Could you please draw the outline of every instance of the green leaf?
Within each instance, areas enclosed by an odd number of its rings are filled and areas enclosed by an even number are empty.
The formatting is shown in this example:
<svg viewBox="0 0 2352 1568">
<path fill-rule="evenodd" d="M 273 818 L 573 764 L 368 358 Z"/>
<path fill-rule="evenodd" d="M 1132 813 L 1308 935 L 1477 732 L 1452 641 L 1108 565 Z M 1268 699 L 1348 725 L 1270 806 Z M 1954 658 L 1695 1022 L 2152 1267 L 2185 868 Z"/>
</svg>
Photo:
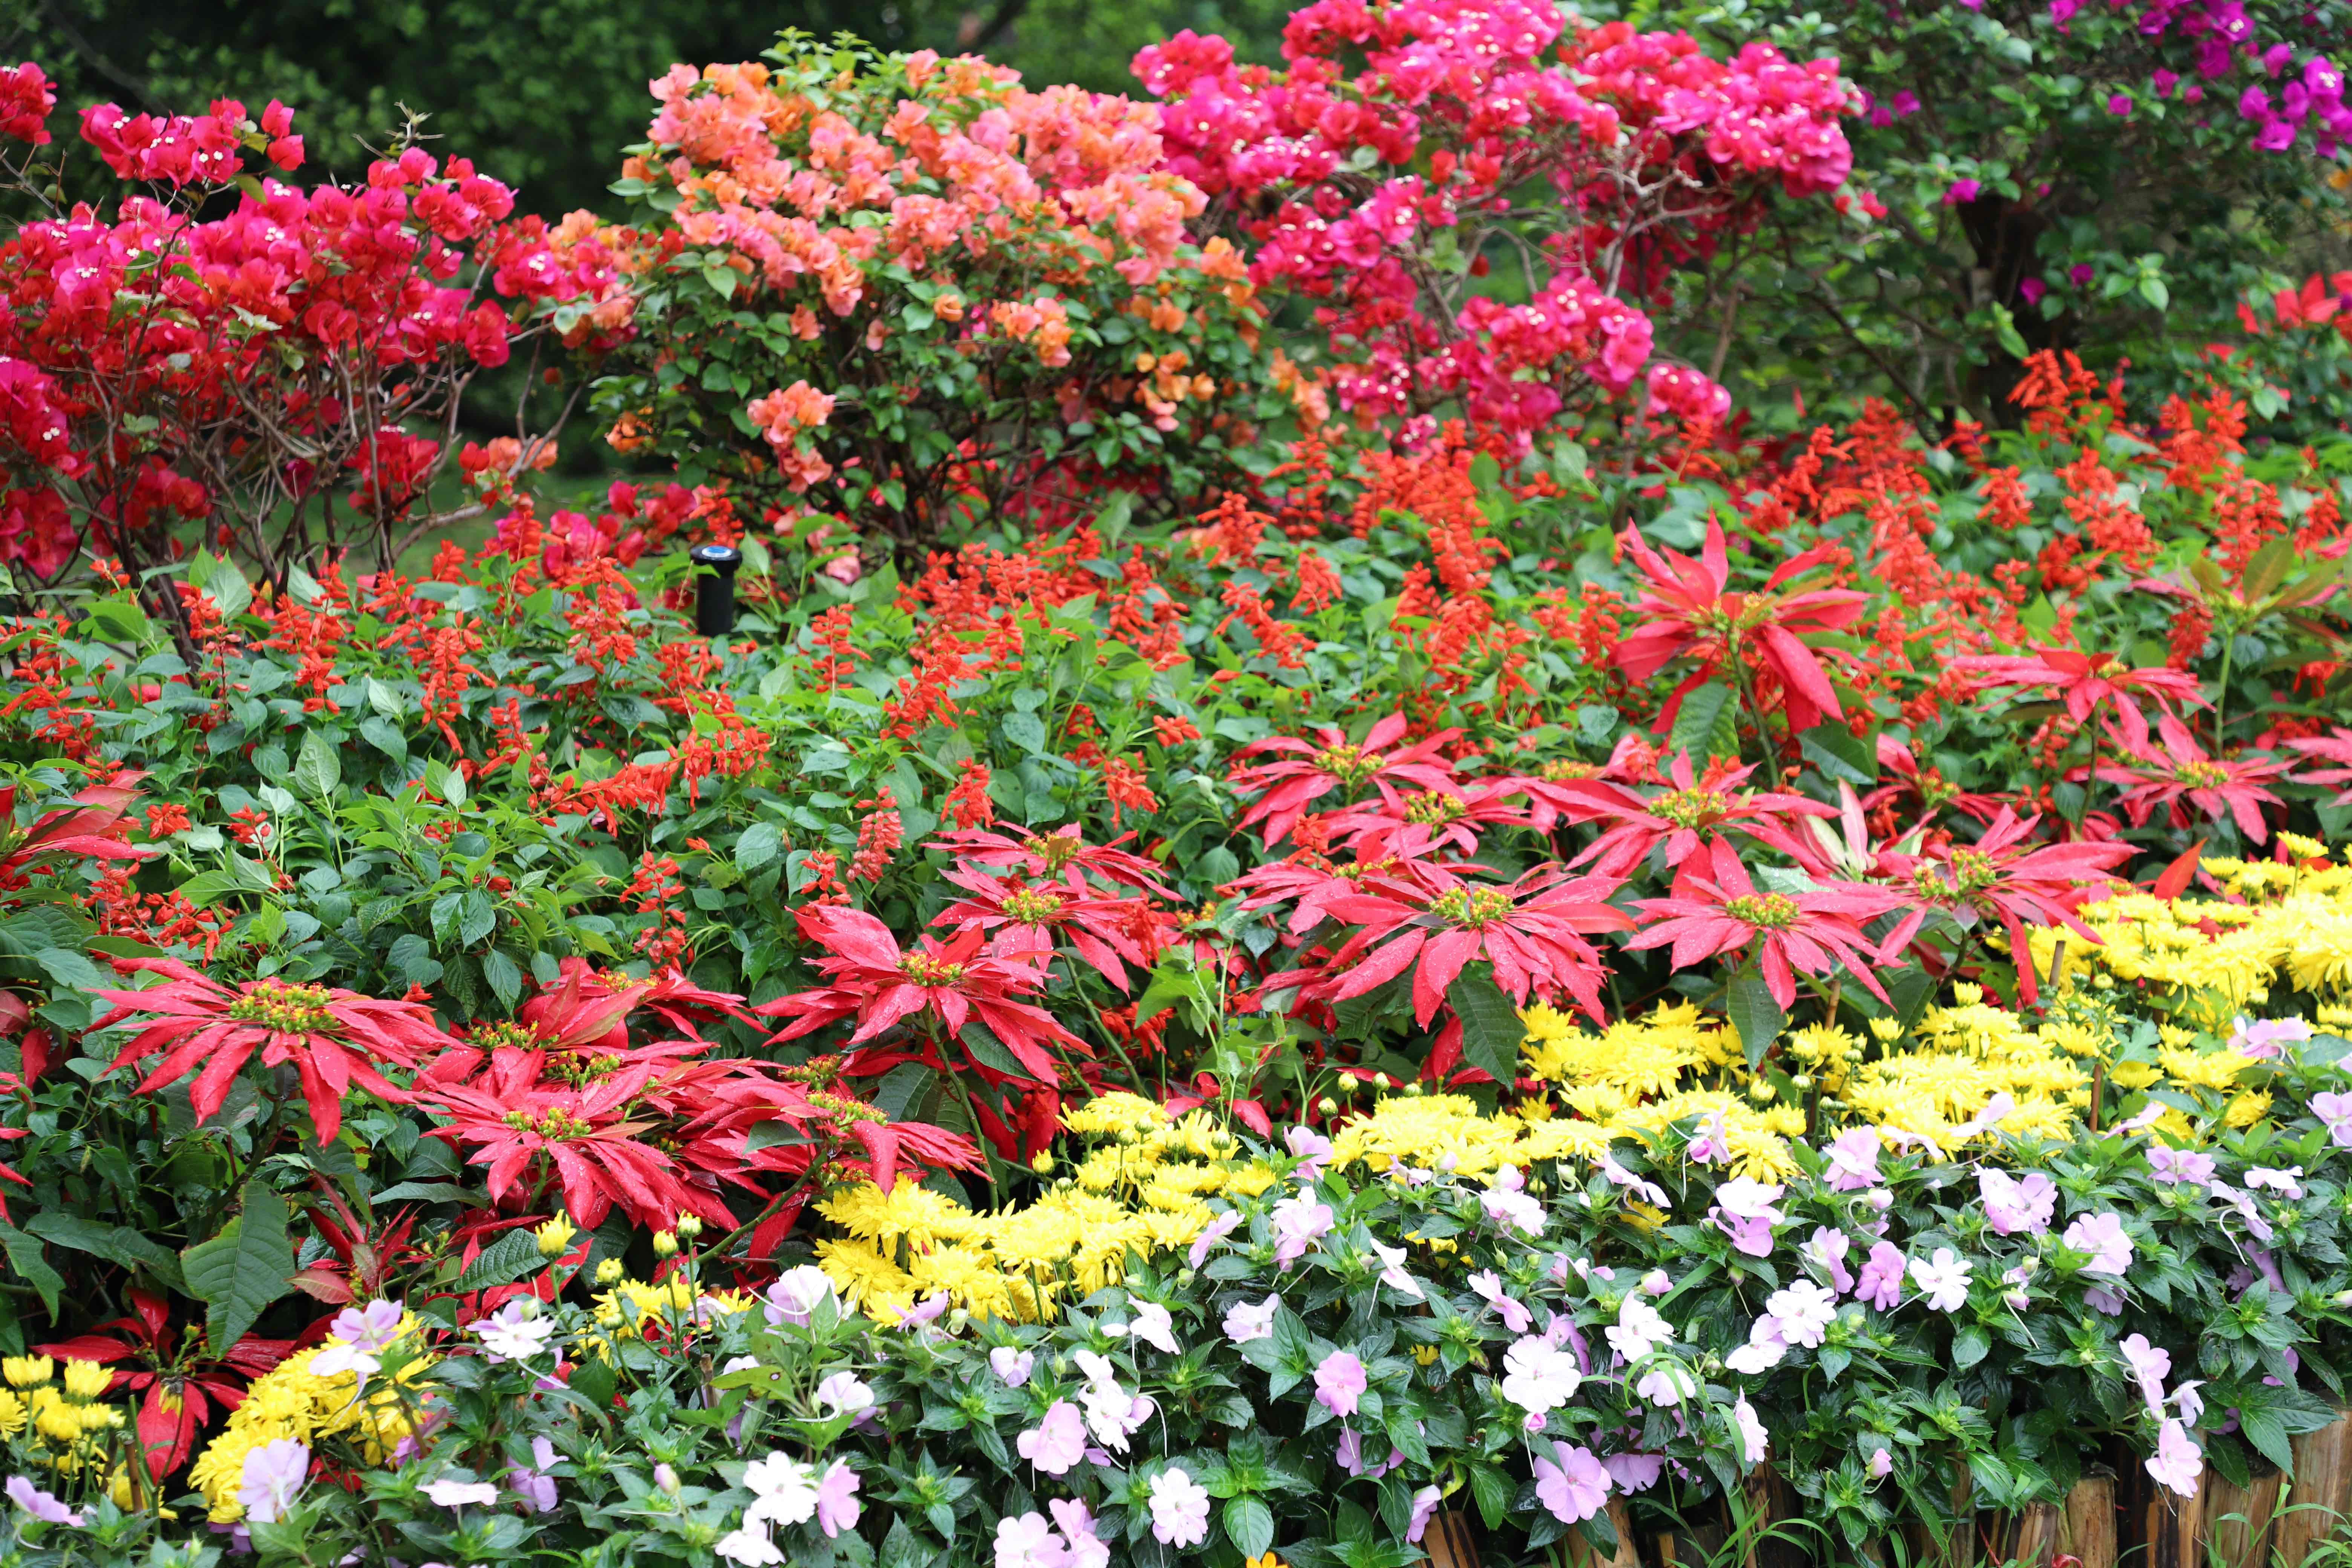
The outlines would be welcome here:
<svg viewBox="0 0 2352 1568">
<path fill-rule="evenodd" d="M 212 1238 L 182 1250 L 181 1263 L 189 1293 L 207 1303 L 206 1339 L 213 1355 L 221 1355 L 241 1340 L 265 1308 L 289 1292 L 295 1262 L 289 1234 L 289 1209 L 282 1197 L 264 1181 L 253 1180 L 243 1188 L 240 1214 Z"/>
<path fill-rule="evenodd" d="M 1951 1353 L 1954 1368 L 1964 1370 L 1976 1364 L 1984 1359 L 1990 1348 L 1990 1337 L 1982 1328 L 1971 1326 L 1962 1329 L 1955 1335 Z"/>
<path fill-rule="evenodd" d="M 1734 977 L 1727 989 L 1727 1012 L 1742 1042 L 1747 1065 L 1751 1070 L 1759 1065 L 1786 1024 L 1786 1016 L 1759 970 L 1751 964 Z"/>
<path fill-rule="evenodd" d="M 0 1250 L 4 1250 L 12 1269 L 35 1286 L 53 1322 L 57 1320 L 60 1294 L 65 1283 L 61 1276 L 46 1261 L 39 1240 L 0 1221 Z"/>
<path fill-rule="evenodd" d="M 127 1226 L 104 1226 L 62 1211 L 51 1210 L 31 1216 L 25 1229 L 54 1244 L 91 1254 L 128 1268 L 144 1267 L 175 1290 L 184 1288 L 180 1260 L 174 1253 Z"/>
<path fill-rule="evenodd" d="M 1492 979 L 1490 967 L 1483 963 L 1465 967 L 1448 989 L 1447 1001 L 1463 1025 L 1462 1047 L 1464 1060 L 1506 1087 L 1515 1080 L 1520 1046 L 1527 1029 L 1516 1008 Z"/>
<path fill-rule="evenodd" d="M 1875 784 L 1877 776 L 1875 748 L 1867 741 L 1854 736 L 1845 724 L 1831 721 L 1805 731 L 1799 737 L 1801 753 L 1829 778 L 1860 785 Z"/>
<path fill-rule="evenodd" d="M 2139 279 L 2137 289 L 2143 300 L 2157 310 L 2168 310 L 2169 299 L 2168 287 L 2161 279 L 2151 275 Z"/>
<path fill-rule="evenodd" d="M 1687 693 L 1676 716 L 1670 735 L 1670 743 L 1677 749 L 1705 755 L 1730 755 L 1736 752 L 1736 695 L 1728 686 L 1710 681 Z M 1734 732 L 1735 742 L 1726 749 L 1721 732 L 1727 728 Z"/>
<path fill-rule="evenodd" d="M 1260 1557 L 1272 1549 L 1276 1524 L 1271 1510 L 1265 1502 L 1255 1497 L 1244 1496 L 1232 1499 L 1223 1504 L 1223 1518 L 1227 1535 L 1245 1557 Z"/>
<path fill-rule="evenodd" d="M 757 822 L 745 828 L 739 837 L 732 855 L 737 867 L 747 873 L 761 868 L 775 860 L 781 850 L 782 840 L 780 829 L 773 823 Z"/>
<path fill-rule="evenodd" d="M 453 807 L 464 805 L 467 796 L 467 787 L 463 775 L 441 763 L 436 761 L 426 763 L 425 782 L 434 793 Z"/>
<path fill-rule="evenodd" d="M 297 790 L 316 799 L 324 799 L 333 794 L 341 784 L 341 767 L 337 748 L 322 730 L 312 728 L 306 732 L 291 771 L 292 783 Z"/>
<path fill-rule="evenodd" d="M 969 1020 L 958 1036 L 976 1061 L 992 1070 L 1027 1081 L 1035 1081 L 1035 1076 L 989 1030 L 976 1020 Z"/>
<path fill-rule="evenodd" d="M 549 1261 L 540 1253 L 535 1234 L 525 1227 L 508 1232 L 483 1248 L 459 1276 L 454 1288 L 462 1292 L 511 1283 L 539 1272 Z"/>
</svg>

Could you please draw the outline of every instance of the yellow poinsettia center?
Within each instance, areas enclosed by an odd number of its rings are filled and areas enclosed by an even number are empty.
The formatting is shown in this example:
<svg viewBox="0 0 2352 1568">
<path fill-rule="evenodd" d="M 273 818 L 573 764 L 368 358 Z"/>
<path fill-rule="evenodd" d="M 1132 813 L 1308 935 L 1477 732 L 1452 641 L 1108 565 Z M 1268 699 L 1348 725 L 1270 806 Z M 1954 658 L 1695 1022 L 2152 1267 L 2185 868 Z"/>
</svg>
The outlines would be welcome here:
<svg viewBox="0 0 2352 1568">
<path fill-rule="evenodd" d="M 942 962 L 922 953 L 909 953 L 902 957 L 900 967 L 903 973 L 916 984 L 927 987 L 950 986 L 960 983 L 966 972 L 962 964 Z"/>
<path fill-rule="evenodd" d="M 1003 906 L 1005 913 L 1014 921 L 1025 924 L 1041 923 L 1050 920 L 1059 912 L 1065 901 L 1061 895 L 1044 889 L 1024 889 L 1005 896 Z"/>
<path fill-rule="evenodd" d="M 1408 822 L 1433 826 L 1452 823 L 1464 816 L 1467 809 L 1466 803 L 1461 797 L 1439 792 L 1430 792 L 1413 797 L 1406 805 L 1406 817 Z"/>
<path fill-rule="evenodd" d="M 1377 753 L 1369 753 L 1354 744 L 1343 742 L 1319 752 L 1314 760 L 1317 767 L 1338 777 L 1343 784 L 1352 787 L 1371 775 L 1381 763 Z"/>
<path fill-rule="evenodd" d="M 309 1034 L 332 1029 L 337 1022 L 330 1007 L 331 993 L 323 987 L 264 980 L 230 1005 L 226 1015 L 235 1021 L 257 1025 L 275 1031 L 290 1034 Z"/>
<path fill-rule="evenodd" d="M 1648 804 L 1649 814 L 1683 829 L 1697 829 L 1713 824 L 1727 815 L 1729 805 L 1728 796 L 1722 791 L 1705 788 L 1669 791 L 1652 799 Z"/>
<path fill-rule="evenodd" d="M 1482 930 L 1508 914 L 1515 906 L 1510 895 L 1499 889 L 1454 888 L 1443 892 L 1431 905 L 1431 910 L 1448 924 L 1469 930 Z"/>
<path fill-rule="evenodd" d="M 1734 920 L 1765 930 L 1785 930 L 1794 925 L 1802 912 L 1794 899 L 1777 893 L 1732 897 L 1726 904 L 1726 911 Z"/>
</svg>

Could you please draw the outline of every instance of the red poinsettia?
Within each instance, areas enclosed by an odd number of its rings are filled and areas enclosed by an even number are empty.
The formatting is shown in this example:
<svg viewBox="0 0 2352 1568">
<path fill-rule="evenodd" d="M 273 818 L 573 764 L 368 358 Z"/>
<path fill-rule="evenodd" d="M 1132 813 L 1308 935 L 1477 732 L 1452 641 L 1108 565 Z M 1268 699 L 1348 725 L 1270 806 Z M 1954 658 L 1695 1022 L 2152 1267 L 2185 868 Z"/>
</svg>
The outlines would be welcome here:
<svg viewBox="0 0 2352 1568">
<path fill-rule="evenodd" d="M 685 1212 L 731 1228 L 734 1217 L 714 1194 L 682 1181 L 673 1159 L 644 1140 L 659 1119 L 639 1117 L 639 1100 L 656 1068 L 648 1064 L 628 1065 L 576 1087 L 541 1080 L 537 1052 L 496 1052 L 487 1071 L 469 1084 L 435 1083 L 418 1095 L 423 1103 L 448 1119 L 429 1133 L 471 1149 L 468 1163 L 487 1166 L 486 1186 L 494 1202 L 534 1208 L 550 1180 L 561 1188 L 563 1208 L 581 1225 L 593 1229 L 617 1205 L 636 1224 L 665 1229 Z"/>
<path fill-rule="evenodd" d="M 2291 739 L 2285 742 L 2287 747 L 2318 762 L 2339 764 L 2334 767 L 2310 768 L 2294 776 L 2296 783 L 2346 786 L 2333 804 L 2339 805 L 2352 802 L 2352 729 L 2336 726 L 2326 735 Z"/>
<path fill-rule="evenodd" d="M 1742 860 L 1727 841 L 1717 839 L 1705 855 L 1685 867 L 1668 898 L 1641 900 L 1638 908 L 1652 922 L 1626 945 L 1636 951 L 1672 944 L 1671 963 L 1677 971 L 1754 947 L 1769 992 L 1784 1011 L 1796 1001 L 1795 972 L 1826 975 L 1841 964 L 1883 1002 L 1886 997 L 1873 971 L 1878 951 L 1860 924 L 1894 908 L 1898 900 L 1887 889 L 1848 883 L 1820 885 L 1794 893 L 1759 890 Z"/>
<path fill-rule="evenodd" d="M 1783 712 L 1793 733 L 1844 713 L 1819 655 L 1803 638 L 1837 631 L 1856 620 L 1869 601 L 1856 590 L 1790 587 L 1829 557 L 1825 546 L 1801 552 L 1779 565 L 1758 592 L 1730 590 L 1728 549 L 1719 521 L 1711 518 L 1699 558 L 1658 552 L 1631 526 L 1622 536 L 1626 550 L 1649 583 L 1635 607 L 1648 617 L 1619 644 L 1615 662 L 1635 681 L 1645 681 L 1675 658 L 1691 660 L 1695 668 L 1669 697 L 1659 720 L 1670 725 L 1686 693 L 1735 666 L 1768 679 L 1780 691 Z"/>
<path fill-rule="evenodd" d="M 1139 920 L 1142 900 L 1108 898 L 1088 885 L 1075 865 L 1065 868 L 1059 879 L 998 879 L 971 865 L 959 865 L 946 872 L 946 879 L 971 894 L 946 907 L 931 923 L 961 930 L 971 926 L 988 932 L 991 952 L 1031 953 L 1052 951 L 1056 934 L 1066 938 L 1076 954 L 1123 992 L 1130 988 L 1127 963 L 1148 968 L 1154 960 L 1131 934 L 1137 931 L 1150 931 L 1150 923 Z"/>
<path fill-rule="evenodd" d="M 1424 867 L 1415 889 L 1354 885 L 1320 901 L 1321 910 L 1357 929 L 1320 966 L 1268 981 L 1268 990 L 1303 984 L 1307 999 L 1328 1003 L 1361 995 L 1412 969 L 1415 1018 L 1426 1027 L 1464 967 L 1482 957 L 1492 965 L 1496 985 L 1523 1005 L 1532 993 L 1546 999 L 1572 997 L 1597 1019 L 1603 967 L 1587 934 L 1632 929 L 1631 920 L 1605 901 L 1619 885 L 1612 879 L 1567 876 L 1556 866 L 1538 867 L 1510 883 L 1471 882 L 1441 867 Z"/>
<path fill-rule="evenodd" d="M 1950 783 L 1932 763 L 1921 763 L 1909 747 L 1882 732 L 1876 739 L 1875 751 L 1882 774 L 1896 782 L 1879 786 L 1863 799 L 1865 811 L 1875 813 L 1907 793 L 1917 800 L 1919 820 L 1924 821 L 1945 807 L 1987 824 L 2007 806 L 2004 799 L 1997 795 L 1968 792 Z"/>
<path fill-rule="evenodd" d="M 264 1066 L 294 1065 L 322 1144 L 339 1132 L 342 1098 L 354 1084 L 389 1101 L 405 1098 L 376 1070 L 378 1061 L 405 1067 L 456 1043 L 436 1025 L 431 1011 L 417 1003 L 371 998 L 345 990 L 265 978 L 229 990 L 173 958 L 142 957 L 115 960 L 118 973 L 163 974 L 166 983 L 146 990 L 96 993 L 115 1008 L 92 1026 L 96 1033 L 142 1016 L 146 1022 L 108 1070 L 114 1070 L 161 1053 L 163 1058 L 136 1088 L 151 1094 L 201 1067 L 191 1090 L 193 1110 L 199 1121 L 215 1114 L 225 1102 L 231 1081 L 258 1049 Z"/>
<path fill-rule="evenodd" d="M 1087 1047 L 1042 1008 L 1018 998 L 1036 993 L 1045 981 L 1042 952 L 987 952 L 985 932 L 973 925 L 942 943 L 925 935 L 913 952 L 903 950 L 887 926 L 870 914 L 835 905 L 811 905 L 797 911 L 801 931 L 828 953 L 814 963 L 831 984 L 778 998 L 755 1009 L 763 1016 L 794 1020 L 774 1037 L 774 1044 L 797 1038 L 840 1019 L 856 1018 L 850 1047 L 873 1039 L 893 1025 L 927 1013 L 938 1018 L 950 1037 L 960 1037 L 968 1021 L 979 1021 L 1033 1076 L 1050 1083 L 1057 1078 L 1056 1063 L 1045 1046 L 1055 1042 L 1084 1053 Z"/>
<path fill-rule="evenodd" d="M 218 1358 L 208 1355 L 200 1340 L 184 1340 L 171 1323 L 168 1303 L 154 1294 L 134 1288 L 129 1291 L 133 1315 L 101 1323 L 86 1334 L 36 1347 L 37 1353 L 114 1367 L 108 1394 L 126 1390 L 143 1393 L 135 1422 L 150 1473 L 160 1480 L 178 1471 L 190 1458 L 197 1436 L 208 1423 L 214 1405 L 233 1411 L 244 1402 L 247 1382 L 273 1369 L 294 1350 L 294 1342 L 245 1336 Z"/>
<path fill-rule="evenodd" d="M 2136 826 L 2144 826 L 2158 806 L 2169 806 L 2175 826 L 2188 826 L 2184 802 L 2214 823 L 2230 817 L 2252 843 L 2262 844 L 2270 836 L 2262 807 L 2283 805 L 2265 786 L 2285 772 L 2285 763 L 2216 758 L 2207 752 L 2180 721 L 2168 713 L 2159 714 L 2154 741 L 2135 710 L 2126 709 L 2120 728 L 2110 733 L 2123 754 L 2100 763 L 2096 776 L 2127 787 L 2116 803 Z"/>
<path fill-rule="evenodd" d="M 935 834 L 928 843 L 979 867 L 1016 868 L 1033 877 L 1057 877 L 1073 865 L 1114 883 L 1171 899 L 1177 896 L 1162 880 L 1161 868 L 1148 858 L 1118 847 L 1136 837 L 1131 831 L 1101 847 L 1086 844 L 1076 824 L 1016 838 L 982 828 Z"/>
<path fill-rule="evenodd" d="M 623 1053 L 629 1049 L 628 1018 L 641 1008 L 698 1044 L 702 1042 L 695 1026 L 721 1016 L 750 1019 L 740 996 L 697 987 L 673 967 L 638 981 L 622 973 L 595 972 L 584 960 L 574 957 L 562 960 L 557 981 L 523 1002 L 505 1032 L 514 1037 L 505 1043 L 592 1054 Z"/>
<path fill-rule="evenodd" d="M 2003 686 L 2045 691 L 2063 703 L 2070 718 L 2078 724 L 2085 721 L 2101 704 L 2111 702 L 2145 721 L 2135 698 L 2138 693 L 2153 698 L 2166 712 L 2173 700 L 2194 707 L 2204 702 L 2201 684 L 2193 674 L 2166 667 L 2131 668 L 2112 655 L 2049 645 L 2036 648 L 2028 656 L 1977 655 L 1953 658 L 1949 668 L 1974 675 L 1982 687 Z"/>
<path fill-rule="evenodd" d="M 2040 817 L 2020 819 L 2004 808 L 1975 845 L 1935 844 L 1920 854 L 1889 856 L 1897 873 L 1906 878 L 1912 908 L 1881 946 L 1884 952 L 1898 952 L 1909 942 L 1932 910 L 1943 910 L 1969 925 L 1986 920 L 1999 921 L 2009 939 L 2022 1001 L 2032 1004 L 2039 993 L 2025 926 L 2063 925 L 2095 946 L 2100 940 L 2073 912 L 2088 895 L 2116 881 L 2111 872 L 2134 858 L 2131 845 L 2113 842 L 2033 843 L 2032 836 Z"/>
<path fill-rule="evenodd" d="M 1799 816 L 1834 816 L 1833 808 L 1802 796 L 1738 788 L 1755 770 L 1755 764 L 1727 769 L 1712 763 L 1703 776 L 1696 774 L 1687 752 L 1675 755 L 1668 772 L 1671 788 L 1647 794 L 1594 778 L 1556 785 L 1559 798 L 1580 800 L 1589 805 L 1591 820 L 1613 823 L 1575 860 L 1605 877 L 1624 877 L 1661 845 L 1666 867 L 1677 867 L 1726 828 L 1772 829 L 1787 835 Z"/>
<path fill-rule="evenodd" d="M 1513 796 L 1526 793 L 1526 781 L 1503 778 L 1458 785 L 1448 784 L 1357 805 L 1324 818 L 1325 831 L 1364 860 L 1377 859 L 1391 852 L 1408 854 L 1451 847 L 1468 856 L 1477 853 L 1483 829 L 1533 825 L 1528 807 L 1510 804 Z"/>
<path fill-rule="evenodd" d="M 127 771 L 116 773 L 108 783 L 87 787 L 73 796 L 74 805 L 47 812 L 27 827 L 19 828 L 15 825 L 16 785 L 0 786 L 0 889 L 22 889 L 28 872 L 42 861 L 60 857 L 77 859 L 135 859 L 152 852 L 125 843 L 127 805 L 139 795 L 135 785 L 143 773 Z"/>
<path fill-rule="evenodd" d="M 1278 736 L 1247 745 L 1237 756 L 1229 781 L 1238 792 L 1261 792 L 1236 825 L 1244 828 L 1259 824 L 1266 845 L 1280 844 L 1309 805 L 1334 790 L 1345 790 L 1350 798 L 1368 785 L 1391 805 L 1398 805 L 1400 784 L 1438 790 L 1450 784 L 1454 766 L 1443 756 L 1443 747 L 1462 733 L 1457 730 L 1443 731 L 1404 748 L 1390 751 L 1408 732 L 1408 721 L 1402 712 L 1379 720 L 1358 744 L 1336 728 L 1318 727 L 1316 741 Z M 1283 754 L 1276 761 L 1247 764 L 1245 759 L 1272 752 Z"/>
</svg>

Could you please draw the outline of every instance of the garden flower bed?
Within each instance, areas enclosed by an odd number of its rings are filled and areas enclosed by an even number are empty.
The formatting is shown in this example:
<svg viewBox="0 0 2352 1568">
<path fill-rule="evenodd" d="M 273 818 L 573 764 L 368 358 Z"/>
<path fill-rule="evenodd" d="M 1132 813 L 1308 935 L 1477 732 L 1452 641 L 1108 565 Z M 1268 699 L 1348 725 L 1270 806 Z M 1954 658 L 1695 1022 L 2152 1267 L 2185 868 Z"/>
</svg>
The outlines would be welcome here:
<svg viewBox="0 0 2352 1568">
<path fill-rule="evenodd" d="M 2267 342 L 2128 374 L 2021 338 L 1992 405 L 1739 407 L 1717 374 L 1774 226 L 1887 222 L 1847 139 L 1897 120 L 1829 58 L 1508 5 L 1318 3 L 1292 18 L 1279 69 L 1186 32 L 1142 51 L 1135 100 L 1027 83 L 987 62 L 784 37 L 764 59 L 665 72 L 604 213 L 541 217 L 467 158 L 404 141 L 349 187 L 311 180 L 287 107 L 63 118 L 37 66 L 0 73 L 0 154 L 21 220 L 0 249 L 0 1413 L 10 1563 L 688 1563 L 1042 1568 L 2003 1562 L 2303 1563 L 2352 1511 L 2352 863 L 2344 432 L 2253 430 Z M 2262 156 L 2337 137 L 2342 82 L 2315 54 L 2287 99 L 2241 99 Z M 2078 19 L 2221 80 L 2241 46 L 2166 14 Z M 2029 199 L 2003 164 L 1898 174 L 1955 210 Z M 2249 340 L 2326 324 L 2325 290 L 2239 324 Z M 1711 370 L 1684 351 L 1726 300 Z M 467 439 L 494 390 L 514 433 Z"/>
</svg>

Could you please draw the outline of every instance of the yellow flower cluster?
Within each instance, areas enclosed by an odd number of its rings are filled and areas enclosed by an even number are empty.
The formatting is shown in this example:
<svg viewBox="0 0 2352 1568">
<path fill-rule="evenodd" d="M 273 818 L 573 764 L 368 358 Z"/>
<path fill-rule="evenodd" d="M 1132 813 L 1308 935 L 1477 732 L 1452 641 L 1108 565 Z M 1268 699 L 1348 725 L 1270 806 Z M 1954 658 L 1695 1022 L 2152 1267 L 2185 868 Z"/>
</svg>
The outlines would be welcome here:
<svg viewBox="0 0 2352 1568">
<path fill-rule="evenodd" d="M 1082 1297 L 1119 1279 L 1129 1252 L 1148 1258 L 1188 1245 L 1211 1218 L 1210 1196 L 1262 1192 L 1276 1180 L 1273 1171 L 1239 1158 L 1239 1144 L 1202 1113 L 1172 1120 L 1152 1100 L 1111 1093 L 1072 1110 L 1064 1124 L 1075 1135 L 1101 1140 L 1047 1194 L 1023 1208 L 981 1213 L 904 1176 L 887 1195 L 868 1183 L 823 1201 L 819 1210 L 842 1235 L 817 1244 L 818 1260 L 845 1300 L 886 1323 L 937 1292 L 974 1314 L 1034 1321 L 1052 1315 L 1066 1298 Z"/>
<path fill-rule="evenodd" d="M 29 1433 L 37 1458 L 64 1474 L 77 1474 L 100 1453 L 101 1435 L 124 1425 L 122 1411 L 101 1402 L 111 1382 L 111 1373 L 102 1364 L 68 1359 L 64 1363 L 61 1375 L 50 1356 L 10 1356 L 0 1361 L 0 1377 L 7 1385 L 0 1388 L 0 1436 L 13 1439 Z"/>
<path fill-rule="evenodd" d="M 190 1482 L 205 1496 L 212 1522 L 235 1523 L 244 1515 L 237 1495 L 247 1455 L 276 1439 L 292 1439 L 313 1447 L 331 1436 L 347 1442 L 369 1464 L 381 1464 L 415 1429 L 415 1387 L 434 1359 L 425 1352 L 418 1320 L 404 1314 L 397 1338 L 380 1354 L 386 1367 L 399 1366 L 397 1376 L 387 1371 L 371 1375 L 363 1394 L 356 1373 L 347 1371 L 321 1376 L 311 1372 L 310 1363 L 328 1347 L 315 1346 L 294 1354 L 250 1384 L 245 1400 L 205 1447 L 190 1473 Z"/>
<path fill-rule="evenodd" d="M 2225 1030 L 2233 1013 L 2266 1002 L 2276 988 L 2290 988 L 2321 998 L 2323 1024 L 2352 999 L 2352 868 L 2333 863 L 2315 841 L 2281 836 L 2296 860 L 2287 863 L 2208 858 L 2201 865 L 2230 897 L 2163 900 L 2132 892 L 2084 906 L 2077 915 L 2101 940 L 2095 947 L 2063 930 L 2038 929 L 2029 936 L 2038 973 L 2051 973 L 2061 942 L 2066 944 L 2063 981 L 2097 989 L 2136 987 L 2168 1003 L 2179 1021 L 2211 1031 Z"/>
</svg>

